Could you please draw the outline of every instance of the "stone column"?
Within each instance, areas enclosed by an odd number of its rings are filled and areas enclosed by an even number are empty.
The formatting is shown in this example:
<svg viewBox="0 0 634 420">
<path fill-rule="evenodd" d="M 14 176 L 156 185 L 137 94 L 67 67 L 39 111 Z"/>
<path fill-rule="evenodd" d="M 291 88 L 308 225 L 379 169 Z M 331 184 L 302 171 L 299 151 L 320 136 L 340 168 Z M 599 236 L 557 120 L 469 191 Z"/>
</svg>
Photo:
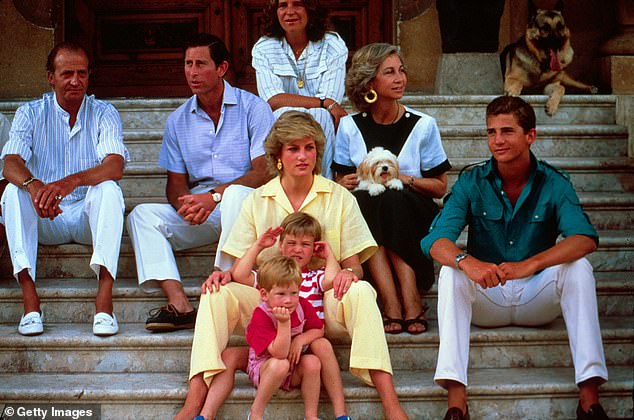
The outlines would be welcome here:
<svg viewBox="0 0 634 420">
<path fill-rule="evenodd" d="M 604 44 L 601 49 L 603 55 L 601 65 L 603 81 L 612 88 L 612 93 L 617 95 L 617 123 L 628 127 L 629 134 L 628 153 L 630 157 L 634 157 L 634 2 L 630 0 L 618 0 L 617 6 L 619 33 Z"/>
</svg>

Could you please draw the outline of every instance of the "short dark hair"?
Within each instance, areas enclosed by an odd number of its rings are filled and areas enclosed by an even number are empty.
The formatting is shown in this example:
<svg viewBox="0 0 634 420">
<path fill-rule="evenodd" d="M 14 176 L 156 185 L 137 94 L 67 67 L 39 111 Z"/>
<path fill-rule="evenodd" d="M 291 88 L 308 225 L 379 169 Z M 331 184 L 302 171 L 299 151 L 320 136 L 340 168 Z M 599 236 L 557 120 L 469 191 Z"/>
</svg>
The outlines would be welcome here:
<svg viewBox="0 0 634 420">
<path fill-rule="evenodd" d="M 306 29 L 307 35 L 309 40 L 315 42 L 321 40 L 324 36 L 326 31 L 327 11 L 320 5 L 319 0 L 303 0 L 304 6 L 307 12 L 308 22 Z M 264 9 L 264 32 L 267 36 L 279 39 L 284 38 L 285 33 L 279 22 L 277 15 L 279 0 L 270 0 Z"/>
<path fill-rule="evenodd" d="M 64 41 L 56 45 L 50 52 L 47 58 L 46 67 L 46 71 L 50 73 L 54 73 L 55 69 L 55 60 L 60 51 L 64 50 L 68 51 L 79 52 L 83 53 L 89 61 L 89 67 L 90 65 L 90 60 L 89 56 L 87 52 L 83 47 L 76 43 L 68 41 Z"/>
<path fill-rule="evenodd" d="M 515 117 L 518 123 L 523 129 L 525 134 L 536 127 L 536 116 L 532 106 L 521 98 L 514 96 L 499 96 L 489 103 L 486 109 L 486 116 L 487 120 L 491 116 L 496 116 L 502 114 L 513 114 Z"/>
<path fill-rule="evenodd" d="M 206 33 L 199 33 L 192 38 L 185 44 L 183 52 L 185 53 L 189 48 L 200 47 L 208 47 L 211 59 L 212 59 L 217 67 L 224 61 L 230 62 L 230 54 L 226 46 L 222 40 L 216 36 Z"/>
</svg>

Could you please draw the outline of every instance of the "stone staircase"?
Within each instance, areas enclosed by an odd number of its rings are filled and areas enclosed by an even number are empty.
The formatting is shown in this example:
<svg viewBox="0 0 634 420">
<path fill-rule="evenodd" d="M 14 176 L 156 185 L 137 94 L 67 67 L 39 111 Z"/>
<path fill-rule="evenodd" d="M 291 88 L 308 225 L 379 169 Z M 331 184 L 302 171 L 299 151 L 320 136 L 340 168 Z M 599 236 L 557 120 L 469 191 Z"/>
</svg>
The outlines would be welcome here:
<svg viewBox="0 0 634 420">
<path fill-rule="evenodd" d="M 143 328 L 148 309 L 164 304 L 162 295 L 140 292 L 135 277 L 134 257 L 128 236 L 124 234 L 113 304 L 121 325 L 119 335 L 107 338 L 93 337 L 91 330 L 96 284 L 88 265 L 91 248 L 82 245 L 40 246 L 38 287 L 46 317 L 45 334 L 35 337 L 20 337 L 16 328 L 22 309 L 20 289 L 11 277 L 11 265 L 6 255 L 0 259 L 0 406 L 18 403 L 100 404 L 103 419 L 171 419 L 185 400 L 192 331 L 182 331 L 166 334 L 151 334 Z M 634 161 L 627 157 L 627 130 L 615 124 L 615 98 L 611 96 L 579 96 L 566 96 L 557 115 L 548 118 L 543 111 L 545 96 L 526 96 L 538 111 L 538 139 L 532 148 L 537 156 L 568 171 L 584 206 L 601 235 L 600 249 L 588 257 L 595 268 L 600 316 L 610 381 L 602 387 L 602 401 L 611 418 L 632 418 L 634 378 Z M 573 419 L 578 396 L 564 322 L 560 319 L 542 329 L 511 327 L 496 329 L 472 328 L 470 362 L 470 411 L 473 419 Z M 122 181 L 128 211 L 141 202 L 164 202 L 165 172 L 155 166 L 166 117 L 183 101 L 168 99 L 140 100 L 113 100 L 123 119 L 126 143 L 133 158 Z M 412 419 L 441 419 L 446 409 L 446 393 L 432 382 L 437 353 L 436 292 L 434 287 L 425 298 L 429 304 L 430 332 L 417 336 L 404 334 L 388 337 L 398 395 Z M 484 126 L 484 111 L 490 96 L 408 96 L 402 101 L 437 118 L 446 150 L 454 167 L 449 177 L 453 183 L 461 167 L 488 157 Z M 351 415 L 357 419 L 381 418 L 380 401 L 375 391 L 347 374 L 349 340 L 334 341 L 343 372 L 347 404 Z M 215 247 L 209 246 L 176 253 L 189 297 L 196 301 L 201 283 L 211 269 Z M 244 374 L 239 373 L 233 393 L 222 409 L 220 418 L 245 418 L 255 393 Z M 298 391 L 278 394 L 266 410 L 268 418 L 302 418 L 302 403 Z M 10 117 L 21 102 L 0 102 L 0 111 Z M 322 419 L 333 415 L 325 396 L 320 405 Z M 233 345 L 245 345 L 244 337 L 232 337 Z"/>
</svg>

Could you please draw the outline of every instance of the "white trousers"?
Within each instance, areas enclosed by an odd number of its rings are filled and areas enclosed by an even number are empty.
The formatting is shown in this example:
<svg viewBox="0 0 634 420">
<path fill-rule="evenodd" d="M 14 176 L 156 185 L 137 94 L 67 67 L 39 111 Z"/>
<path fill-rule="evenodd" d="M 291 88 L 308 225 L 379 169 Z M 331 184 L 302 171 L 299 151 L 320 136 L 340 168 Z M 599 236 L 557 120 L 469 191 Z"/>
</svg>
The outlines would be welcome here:
<svg viewBox="0 0 634 420">
<path fill-rule="evenodd" d="M 334 123 L 331 114 L 327 109 L 321 108 L 315 108 L 287 107 L 278 108 L 273 115 L 277 118 L 285 112 L 291 110 L 295 110 L 305 112 L 311 115 L 321 126 L 324 132 L 325 138 L 325 143 L 322 158 L 322 162 L 321 175 L 328 179 L 333 179 L 333 175 L 331 167 L 334 156 L 335 132 Z"/>
<path fill-rule="evenodd" d="M 68 201 L 64 200 L 59 204 L 63 212 L 52 220 L 39 217 L 34 208 L 29 193 L 12 184 L 7 185 L 1 201 L 2 209 L 14 275 L 17 280 L 17 274 L 27 268 L 32 280 L 36 280 L 36 265 L 38 242 L 45 245 L 54 245 L 74 242 L 84 244 L 92 244 L 93 252 L 90 263 L 91 268 L 99 278 L 100 266 L 104 266 L 112 276 L 116 278 L 123 226 L 124 202 L 121 190 L 115 181 L 106 181 L 94 186 L 89 187 L 84 200 Z"/>
<path fill-rule="evenodd" d="M 595 281 L 590 263 L 585 258 L 569 263 L 550 267 L 531 277 L 509 281 L 503 286 L 484 289 L 468 278 L 463 272 L 451 267 L 443 266 L 440 272 L 438 284 L 438 319 L 440 335 L 440 345 L 436 371 L 434 379 L 437 384 L 446 388 L 446 380 L 452 380 L 467 385 L 467 373 L 469 354 L 470 324 L 487 327 L 496 327 L 512 325 L 531 326 L 543 325 L 552 321 L 562 313 L 566 324 L 575 370 L 575 380 L 577 384 L 594 377 L 599 377 L 606 381 L 608 377 L 599 324 L 595 286 Z"/>
</svg>

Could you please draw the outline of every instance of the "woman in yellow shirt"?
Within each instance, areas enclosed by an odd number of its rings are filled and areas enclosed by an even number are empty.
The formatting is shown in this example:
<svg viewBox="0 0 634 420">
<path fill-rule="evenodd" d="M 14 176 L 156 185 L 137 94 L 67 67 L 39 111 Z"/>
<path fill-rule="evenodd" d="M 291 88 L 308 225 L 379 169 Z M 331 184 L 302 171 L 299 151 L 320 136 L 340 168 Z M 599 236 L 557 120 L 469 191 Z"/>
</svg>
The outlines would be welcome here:
<svg viewBox="0 0 634 420">
<path fill-rule="evenodd" d="M 366 282 L 357 280 L 364 276 L 361 264 L 376 251 L 376 245 L 353 196 L 343 187 L 319 175 L 325 139 L 321 127 L 310 115 L 297 111 L 289 111 L 281 116 L 274 125 L 265 143 L 269 167 L 278 176 L 251 193 L 244 202 L 239 215 L 221 251 L 239 259 L 267 228 L 277 226 L 288 214 L 298 211 L 307 213 L 318 219 L 323 228 L 323 239 L 329 243 L 342 268 L 333 282 L 335 286 L 324 295 L 324 310 L 327 336 L 332 337 L 348 334 L 351 338 L 350 372 L 370 385 L 374 385 L 380 395 L 386 417 L 392 419 L 406 419 L 407 415 L 399 404 L 392 378 L 392 370 L 380 312 L 376 303 L 376 291 Z M 231 391 L 232 386 L 214 386 L 213 376 L 227 369 L 246 369 L 247 353 L 233 357 L 232 366 L 225 366 L 221 356 L 232 333 L 243 334 L 253 310 L 258 303 L 258 291 L 253 286 L 231 282 L 229 276 L 219 273 L 211 276 L 203 287 L 210 291 L 201 296 L 192 349 L 190 372 L 190 389 L 185 406 L 179 415 L 187 419 L 186 413 L 199 412 L 205 394 L 209 392 L 216 396 L 217 409 Z M 278 249 L 271 247 L 268 254 L 264 252 L 259 256 L 265 259 Z"/>
</svg>

